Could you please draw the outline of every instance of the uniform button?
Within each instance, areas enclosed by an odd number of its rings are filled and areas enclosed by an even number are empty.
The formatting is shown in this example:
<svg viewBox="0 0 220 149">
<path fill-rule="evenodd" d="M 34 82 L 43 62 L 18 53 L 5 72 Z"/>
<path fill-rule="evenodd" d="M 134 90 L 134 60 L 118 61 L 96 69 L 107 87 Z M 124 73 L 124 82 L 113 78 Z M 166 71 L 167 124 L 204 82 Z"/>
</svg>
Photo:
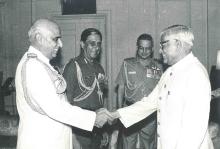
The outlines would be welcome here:
<svg viewBox="0 0 220 149">
<path fill-rule="evenodd" d="M 157 122 L 157 125 L 160 125 L 160 122 Z"/>
<path fill-rule="evenodd" d="M 164 88 L 166 88 L 166 84 L 165 83 Z"/>
<path fill-rule="evenodd" d="M 172 92 L 168 91 L 168 95 L 172 94 L 170 93 Z"/>
<path fill-rule="evenodd" d="M 170 76 L 172 76 L 172 72 L 171 71 Z"/>
<path fill-rule="evenodd" d="M 157 132 L 157 136 L 159 139 L 160 136 Z"/>
<path fill-rule="evenodd" d="M 160 113 L 160 109 L 158 109 L 158 113 Z"/>
<path fill-rule="evenodd" d="M 159 97 L 159 100 L 162 100 L 162 97 Z"/>
</svg>

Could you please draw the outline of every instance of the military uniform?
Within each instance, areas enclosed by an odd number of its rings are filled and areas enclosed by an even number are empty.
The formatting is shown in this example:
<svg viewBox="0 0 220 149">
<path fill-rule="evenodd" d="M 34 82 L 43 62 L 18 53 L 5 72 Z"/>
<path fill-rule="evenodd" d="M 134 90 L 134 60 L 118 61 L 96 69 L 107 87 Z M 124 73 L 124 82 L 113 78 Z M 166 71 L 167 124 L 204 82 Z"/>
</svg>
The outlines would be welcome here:
<svg viewBox="0 0 220 149">
<path fill-rule="evenodd" d="M 66 80 L 67 84 L 67 97 L 70 103 L 72 104 L 88 110 L 95 111 L 103 107 L 104 103 L 103 99 L 103 95 L 104 83 L 102 83 L 98 82 L 98 78 L 100 75 L 104 76 L 104 71 L 102 67 L 99 63 L 95 61 L 91 63 L 85 58 L 83 54 L 82 54 L 75 58 L 76 59 L 71 59 L 67 64 L 65 67 L 63 75 Z M 90 132 L 84 131 L 74 128 L 73 127 L 73 132 L 76 136 L 76 137 L 83 149 L 97 149 L 99 148 L 102 137 L 102 131 L 103 130 L 94 128 L 92 133 Z"/>
<path fill-rule="evenodd" d="M 29 50 L 25 53 L 18 65 L 16 71 L 15 81 L 16 89 L 16 103 L 20 119 L 19 120 L 18 134 L 17 145 L 17 149 L 72 149 L 72 136 L 70 124 L 71 125 L 91 132 L 95 121 L 96 113 L 86 110 L 82 110 L 80 107 L 72 106 L 68 103 L 65 92 L 64 92 L 66 88 L 65 81 L 62 76 L 58 74 L 56 70 L 49 64 L 49 59 L 43 55 L 40 51 L 31 46 L 30 46 Z"/>
<path fill-rule="evenodd" d="M 123 107 L 128 106 L 138 101 L 149 94 L 154 88 L 156 85 L 162 73 L 162 67 L 156 60 L 152 59 L 150 59 L 150 63 L 148 65 L 144 66 L 141 64 L 137 58 L 128 58 L 124 60 L 124 61 L 117 78 L 116 83 L 120 85 L 120 84 L 125 86 L 125 90 L 124 97 Z M 126 149 L 132 149 L 136 148 L 137 143 L 139 143 L 138 147 L 139 146 L 146 149 L 152 149 L 154 145 L 155 136 L 156 128 L 156 113 L 154 113 L 154 114 L 135 125 L 127 129 L 123 129 L 122 131 L 123 141 L 123 148 Z"/>
</svg>

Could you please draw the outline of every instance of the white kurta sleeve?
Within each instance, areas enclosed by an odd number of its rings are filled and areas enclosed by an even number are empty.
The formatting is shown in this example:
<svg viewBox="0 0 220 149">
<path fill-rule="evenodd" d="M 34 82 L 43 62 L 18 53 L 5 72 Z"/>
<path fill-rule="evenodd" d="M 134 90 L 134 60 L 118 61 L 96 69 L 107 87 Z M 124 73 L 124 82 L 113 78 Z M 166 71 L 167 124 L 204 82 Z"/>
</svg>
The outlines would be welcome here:
<svg viewBox="0 0 220 149">
<path fill-rule="evenodd" d="M 26 74 L 27 90 L 30 96 L 30 98 L 34 99 L 34 100 L 46 114 L 45 116 L 47 116 L 54 120 L 59 121 L 62 123 L 65 123 L 79 128 L 90 131 L 93 129 L 94 124 L 96 115 L 95 112 L 90 111 L 81 109 L 81 108 L 76 106 L 72 106 L 67 102 L 66 97 L 64 94 L 57 94 L 53 83 L 48 73 L 42 64 L 40 63 L 36 60 L 29 60 L 27 64 L 26 70 Z"/>
<path fill-rule="evenodd" d="M 119 112 L 120 116 L 120 120 L 126 128 L 129 127 L 134 124 L 142 120 L 151 114 L 155 111 L 157 110 L 157 104 L 158 88 L 159 90 L 158 85 L 157 85 L 152 92 L 148 97 L 143 97 L 142 100 L 139 101 L 127 107 L 122 108 L 117 110 Z"/>
<path fill-rule="evenodd" d="M 187 81 L 187 84 L 185 88 L 185 94 L 184 99 L 185 101 L 183 110 L 182 115 L 181 127 L 176 148 L 177 149 L 198 149 L 202 146 L 203 141 L 207 139 L 207 132 L 209 116 L 210 105 L 211 93 L 210 84 L 208 79 L 206 73 L 201 70 L 195 69 L 194 68 L 195 72 L 191 73 Z"/>
</svg>

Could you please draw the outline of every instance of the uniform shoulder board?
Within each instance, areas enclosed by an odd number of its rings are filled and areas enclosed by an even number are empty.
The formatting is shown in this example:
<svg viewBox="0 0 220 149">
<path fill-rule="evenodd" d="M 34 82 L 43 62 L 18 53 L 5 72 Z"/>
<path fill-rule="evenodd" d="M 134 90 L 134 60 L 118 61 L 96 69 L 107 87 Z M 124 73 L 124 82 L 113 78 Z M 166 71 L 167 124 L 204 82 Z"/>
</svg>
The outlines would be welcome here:
<svg viewBox="0 0 220 149">
<path fill-rule="evenodd" d="M 37 58 L 37 55 L 34 53 L 27 53 L 27 57 L 30 58 Z"/>
<path fill-rule="evenodd" d="M 74 61 L 74 59 L 72 58 L 68 60 L 66 64 L 73 63 Z"/>
<path fill-rule="evenodd" d="M 138 60 L 134 57 L 129 57 L 131 58 L 127 58 L 123 61 L 130 63 L 138 62 L 136 61 Z"/>
<path fill-rule="evenodd" d="M 72 57 L 69 61 L 68 59 L 68 62 L 64 65 L 63 70 L 67 67 L 66 66 L 70 65 L 70 63 L 74 63 L 74 61 Z"/>
</svg>

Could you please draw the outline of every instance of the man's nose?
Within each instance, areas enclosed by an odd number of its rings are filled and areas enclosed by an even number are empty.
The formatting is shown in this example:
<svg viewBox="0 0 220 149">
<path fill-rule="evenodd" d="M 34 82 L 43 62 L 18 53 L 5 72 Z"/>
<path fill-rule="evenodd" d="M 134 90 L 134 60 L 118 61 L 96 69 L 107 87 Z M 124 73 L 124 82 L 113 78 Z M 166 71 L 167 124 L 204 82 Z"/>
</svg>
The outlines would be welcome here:
<svg viewBox="0 0 220 149">
<path fill-rule="evenodd" d="M 61 49 L 63 46 L 62 40 L 60 39 L 58 39 L 58 44 Z"/>
<path fill-rule="evenodd" d="M 163 52 L 162 48 L 160 48 L 159 51 L 160 54 L 164 53 Z"/>
<path fill-rule="evenodd" d="M 96 45 L 96 46 L 93 47 L 93 49 L 97 51 L 100 50 L 101 47 L 100 47 Z"/>
</svg>

